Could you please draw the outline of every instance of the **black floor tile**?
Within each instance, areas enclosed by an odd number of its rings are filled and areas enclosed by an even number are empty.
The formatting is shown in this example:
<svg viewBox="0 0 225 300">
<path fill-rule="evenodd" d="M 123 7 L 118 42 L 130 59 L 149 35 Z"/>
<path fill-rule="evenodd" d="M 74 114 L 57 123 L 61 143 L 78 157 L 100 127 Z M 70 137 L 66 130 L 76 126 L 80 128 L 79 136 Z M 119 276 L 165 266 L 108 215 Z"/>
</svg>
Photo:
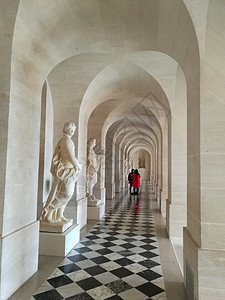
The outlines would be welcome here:
<svg viewBox="0 0 225 300">
<path fill-rule="evenodd" d="M 133 274 L 134 273 L 125 268 L 122 267 L 111 271 L 111 273 L 112 273 L 118 277 L 121 278 L 123 278 Z"/>
<path fill-rule="evenodd" d="M 130 237 L 135 236 L 138 234 L 131 232 L 133 233 L 126 233 L 126 235 Z"/>
<path fill-rule="evenodd" d="M 113 241 L 118 239 L 112 236 L 109 237 L 103 238 L 109 241 Z"/>
<path fill-rule="evenodd" d="M 114 236 L 119 235 L 119 233 L 113 230 L 112 232 L 108 232 L 106 233 L 112 235 L 110 236 Z M 109 227 L 109 229 L 110 229 L 110 228 Z"/>
<path fill-rule="evenodd" d="M 67 258 L 73 262 L 77 262 L 82 261 L 88 259 L 86 257 L 80 254 L 72 256 L 70 256 Z"/>
<path fill-rule="evenodd" d="M 111 282 L 105 285 L 114 292 L 117 293 L 117 294 L 130 289 L 133 288 L 130 285 L 125 282 L 121 280 L 118 280 Z"/>
<path fill-rule="evenodd" d="M 146 244 L 151 243 L 155 243 L 156 241 L 152 239 L 151 238 L 151 234 L 148 235 L 144 234 L 142 235 L 146 237 L 146 238 L 141 241 L 145 242 Z"/>
<path fill-rule="evenodd" d="M 58 267 L 60 270 L 66 274 L 72 272 L 82 269 L 75 264 L 68 264 L 63 266 Z"/>
<path fill-rule="evenodd" d="M 74 249 L 79 253 L 85 253 L 93 251 L 93 250 L 87 247 L 82 247 Z"/>
<path fill-rule="evenodd" d="M 85 279 L 75 282 L 82 288 L 82 289 L 86 291 L 88 290 L 99 286 L 102 285 L 99 281 L 92 277 Z"/>
<path fill-rule="evenodd" d="M 127 238 L 123 240 L 126 241 L 128 243 L 136 241 L 136 239 L 132 238 Z"/>
<path fill-rule="evenodd" d="M 85 292 L 79 294 L 66 298 L 64 299 L 66 300 L 94 300 L 94 298 L 93 298 L 88 294 Z M 50 300 L 54 300 L 56 299 L 52 299 Z"/>
<path fill-rule="evenodd" d="M 85 246 L 97 245 L 96 244 L 94 241 L 90 240 L 88 241 L 82 241 L 84 242 L 81 241 L 80 243 Z"/>
<path fill-rule="evenodd" d="M 144 271 L 143 271 L 139 273 L 136 274 L 144 278 L 149 281 L 151 281 L 157 278 L 162 277 L 161 275 L 149 269 Z"/>
<path fill-rule="evenodd" d="M 136 254 L 136 253 L 126 249 L 123 250 L 118 252 L 118 254 L 119 254 L 126 257 L 126 256 L 130 256 Z"/>
<path fill-rule="evenodd" d="M 157 256 L 159 255 L 149 251 L 147 251 L 145 252 L 140 253 L 140 255 L 146 258 L 152 258 Z"/>
<path fill-rule="evenodd" d="M 56 277 L 46 280 L 55 288 L 65 285 L 72 283 L 74 282 L 71 279 L 65 275 L 60 276 Z"/>
<path fill-rule="evenodd" d="M 126 249 L 130 249 L 133 250 L 131 249 L 136 247 L 136 246 L 132 244 L 128 243 L 124 244 L 121 244 L 120 246 Z"/>
<path fill-rule="evenodd" d="M 115 295 L 109 298 L 106 299 L 109 300 L 119 300 L 124 299 L 117 295 Z M 138 299 L 137 298 L 137 300 L 138 300 Z"/>
<path fill-rule="evenodd" d="M 125 257 L 126 258 L 118 259 L 119 260 L 114 260 L 114 262 L 122 266 L 125 266 L 133 264 L 134 262 Z"/>
<path fill-rule="evenodd" d="M 91 260 L 97 264 L 102 264 L 110 261 L 110 260 L 103 256 L 99 256 L 99 257 L 92 258 Z"/>
<path fill-rule="evenodd" d="M 103 249 L 97 250 L 95 251 L 102 255 L 104 255 L 109 254 L 114 252 L 106 248 Z"/>
<path fill-rule="evenodd" d="M 157 286 L 149 282 L 150 283 L 146 283 L 140 286 L 136 287 L 137 289 L 149 297 L 152 297 L 164 291 L 165 290 L 163 290 Z"/>
<path fill-rule="evenodd" d="M 91 233 L 95 235 L 98 235 L 104 233 L 104 232 L 100 230 L 99 231 L 96 227 L 95 230 L 92 230 Z"/>
<path fill-rule="evenodd" d="M 98 236 L 94 235 L 86 237 L 90 240 L 94 240 L 100 238 Z"/>
<path fill-rule="evenodd" d="M 146 250 L 150 250 L 158 248 L 152 245 L 148 244 L 147 245 L 139 246 L 142 248 Z"/>
<path fill-rule="evenodd" d="M 35 300 L 60 300 L 64 298 L 55 290 L 51 290 L 49 291 L 35 295 L 33 296 Z"/>
<path fill-rule="evenodd" d="M 152 268 L 159 265 L 160 264 L 151 260 L 145 260 L 140 262 L 139 263 L 147 268 Z"/>
<path fill-rule="evenodd" d="M 100 243 L 101 246 L 108 248 L 114 246 L 115 246 L 115 244 L 111 242 L 106 242 L 104 243 Z"/>
<path fill-rule="evenodd" d="M 97 266 L 94 266 L 86 268 L 85 269 L 86 272 L 93 276 L 106 272 L 106 270 L 101 267 L 96 265 Z"/>
</svg>

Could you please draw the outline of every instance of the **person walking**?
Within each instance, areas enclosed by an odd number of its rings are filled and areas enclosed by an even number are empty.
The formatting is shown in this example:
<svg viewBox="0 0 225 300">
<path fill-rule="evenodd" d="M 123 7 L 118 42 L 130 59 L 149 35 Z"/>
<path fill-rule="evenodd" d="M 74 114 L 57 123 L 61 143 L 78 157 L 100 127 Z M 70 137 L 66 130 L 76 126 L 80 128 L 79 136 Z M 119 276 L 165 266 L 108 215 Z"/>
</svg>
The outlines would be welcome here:
<svg viewBox="0 0 225 300">
<path fill-rule="evenodd" d="M 132 190 L 132 183 L 133 179 L 132 176 L 134 173 L 134 169 L 132 169 L 130 173 L 128 175 L 128 180 L 130 187 L 129 185 L 130 194 Z"/>
<path fill-rule="evenodd" d="M 132 177 L 133 180 L 132 183 L 134 194 L 137 195 L 139 194 L 140 182 L 141 175 L 139 173 L 137 169 L 136 169 L 133 174 Z"/>
</svg>

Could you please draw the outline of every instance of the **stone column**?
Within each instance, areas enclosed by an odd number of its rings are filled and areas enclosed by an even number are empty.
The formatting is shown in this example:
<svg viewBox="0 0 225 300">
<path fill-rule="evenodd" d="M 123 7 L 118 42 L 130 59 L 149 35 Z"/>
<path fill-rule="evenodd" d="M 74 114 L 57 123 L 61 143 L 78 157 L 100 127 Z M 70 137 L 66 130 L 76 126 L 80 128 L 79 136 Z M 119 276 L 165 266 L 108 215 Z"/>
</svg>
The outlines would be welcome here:
<svg viewBox="0 0 225 300">
<path fill-rule="evenodd" d="M 53 111 L 51 94 L 47 82 L 45 82 L 43 86 L 42 92 L 41 109 L 41 117 L 40 136 L 39 159 L 38 197 L 38 205 L 37 210 L 38 210 L 37 214 L 39 219 L 41 212 L 43 208 L 43 204 L 47 199 L 51 187 L 52 181 L 52 176 L 50 172 L 52 156 L 53 152 Z"/>
<path fill-rule="evenodd" d="M 120 182 L 120 175 L 121 177 L 120 170 L 120 152 L 119 145 L 115 144 L 115 167 L 114 165 L 115 172 L 114 170 L 115 174 L 115 192 L 118 193 L 121 191 Z"/>
<path fill-rule="evenodd" d="M 12 41 L 14 34 L 14 29 L 17 10 L 20 0 L 0 1 L 0 10 L 1 28 L 0 39 L 1 43 L 0 62 L 1 67 L 0 72 L 0 125 L 1 149 L 0 153 L 1 157 L 0 170 L 0 221 L 0 274 L 1 278 L 0 283 L 0 299 L 7 299 L 25 282 L 37 271 L 38 265 L 38 250 L 39 222 L 36 221 L 36 210 L 37 200 L 36 196 L 37 186 L 35 183 L 31 188 L 26 182 L 28 175 L 37 184 L 37 165 L 34 159 L 38 160 L 38 148 L 34 141 L 38 137 L 38 133 L 35 137 L 31 133 L 35 134 L 32 127 L 25 131 L 27 119 L 31 111 L 31 105 L 22 97 L 17 97 L 16 91 L 11 89 L 11 85 Z M 33 107 L 34 112 L 31 118 L 37 128 L 37 133 L 40 127 L 36 117 L 40 115 L 36 106 Z M 27 153 L 25 145 L 27 142 L 24 138 L 28 134 L 29 145 L 33 148 L 34 152 Z M 22 135 L 24 139 L 22 142 Z"/>
<path fill-rule="evenodd" d="M 126 184 L 125 179 L 126 175 L 124 171 L 124 168 L 125 156 L 121 148 L 120 155 L 120 172 L 121 176 L 120 181 L 121 189 L 124 189 L 125 187 L 125 182 Z"/>
<path fill-rule="evenodd" d="M 184 76 L 181 70 L 177 69 L 176 90 L 174 104 L 172 108 L 171 125 L 171 164 L 169 172 L 169 177 L 171 181 L 171 192 L 169 195 L 167 202 L 167 232 L 174 246 L 175 252 L 178 248 L 182 257 L 183 235 L 183 228 L 187 223 L 187 96 L 186 85 Z M 181 256 L 180 263 L 182 269 L 183 263 L 182 258 Z"/>
<path fill-rule="evenodd" d="M 225 299 L 225 288 L 224 284 L 225 280 L 225 220 L 224 216 L 225 206 L 224 198 L 225 192 L 225 140 L 224 136 L 225 128 L 225 106 L 224 101 L 225 89 L 224 87 L 225 75 L 223 70 L 216 70 L 212 63 L 204 58 L 201 70 L 202 77 L 201 98 L 201 123 L 200 152 L 197 159 L 193 158 L 193 163 L 201 167 L 200 180 L 195 179 L 195 174 L 191 174 L 189 181 L 190 187 L 188 199 L 188 214 L 187 227 L 184 232 L 184 254 L 185 280 L 188 293 L 190 293 L 190 287 L 194 285 L 194 295 L 198 300 L 221 299 Z M 219 64 L 222 65 L 222 60 Z"/>
<path fill-rule="evenodd" d="M 106 147 L 105 166 L 105 177 L 106 195 L 106 199 L 113 199 L 114 197 L 113 183 L 112 180 L 113 167 L 112 144 L 112 138 L 107 135 L 106 140 Z"/>
<path fill-rule="evenodd" d="M 168 123 L 169 122 L 166 115 L 165 114 L 164 121 L 162 124 L 162 169 L 161 167 L 162 173 L 162 181 L 160 189 L 160 209 L 162 214 L 165 219 L 166 215 L 166 199 L 168 199 L 168 136 L 169 132 Z"/>
<path fill-rule="evenodd" d="M 105 159 L 106 151 L 105 149 L 101 149 L 101 153 L 104 155 L 101 156 L 100 171 L 100 183 L 101 199 L 100 197 L 101 201 L 101 202 L 105 204 L 106 195 L 105 180 Z"/>
<path fill-rule="evenodd" d="M 224 199 L 225 191 L 225 139 L 224 135 L 225 129 L 225 105 L 224 100 L 225 90 L 224 81 L 225 83 L 224 34 L 225 23 L 224 19 L 225 7 L 221 1 L 201 1 L 202 12 L 203 16 L 195 16 L 194 22 L 198 35 L 198 40 L 203 42 L 200 43 L 201 63 L 201 79 L 200 104 L 194 96 L 191 101 L 193 116 L 190 117 L 190 133 L 191 140 L 188 139 L 188 158 L 191 162 L 191 166 L 195 166 L 200 170 L 200 174 L 193 173 L 188 172 L 188 210 L 187 227 L 184 231 L 184 267 L 185 282 L 188 294 L 191 294 L 191 290 L 194 290 L 194 299 L 201 300 L 216 300 L 225 299 L 225 223 L 224 213 L 225 209 L 225 203 Z M 199 149 L 194 154 L 189 147 L 189 142 L 192 148 L 199 144 Z M 196 91 L 194 84 L 191 89 Z M 197 62 L 193 59 L 193 66 Z"/>
</svg>

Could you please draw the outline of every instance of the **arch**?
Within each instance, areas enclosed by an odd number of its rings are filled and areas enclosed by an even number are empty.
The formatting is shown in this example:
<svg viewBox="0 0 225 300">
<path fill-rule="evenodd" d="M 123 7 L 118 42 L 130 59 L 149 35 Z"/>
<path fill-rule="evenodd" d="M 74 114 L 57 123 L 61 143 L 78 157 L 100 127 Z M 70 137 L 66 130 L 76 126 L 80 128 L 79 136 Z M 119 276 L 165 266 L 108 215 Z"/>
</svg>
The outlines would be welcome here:
<svg viewBox="0 0 225 300">
<path fill-rule="evenodd" d="M 84 53 L 100 53 L 104 56 L 110 56 L 114 67 L 120 60 L 124 61 L 127 54 L 149 50 L 163 53 L 173 58 L 183 71 L 187 85 L 188 119 L 188 138 L 189 194 L 193 196 L 191 185 L 199 182 L 200 173 L 199 169 L 200 161 L 199 155 L 200 151 L 199 137 L 200 133 L 199 111 L 200 83 L 200 67 L 198 43 L 191 19 L 182 0 L 174 0 L 171 6 L 158 1 L 145 1 L 137 2 L 109 1 L 111 19 L 114 24 L 108 24 L 105 15 L 104 2 L 96 0 L 80 1 L 66 1 L 44 0 L 32 1 L 20 0 L 19 4 L 13 36 L 13 41 L 10 49 L 11 57 L 10 90 L 9 107 L 9 113 L 7 121 L 7 147 L 5 159 L 7 163 L 5 172 L 4 203 L 4 215 L 3 220 L 4 234 L 13 235 L 23 227 L 31 228 L 36 219 L 36 206 L 37 198 L 39 139 L 40 129 L 41 93 L 43 84 L 50 73 L 58 65 L 66 59 Z M 75 120 L 79 123 L 78 134 L 75 138 L 78 142 L 78 154 L 85 159 L 87 128 L 80 119 Z M 85 179 L 80 178 L 77 200 L 85 201 Z M 27 209 L 22 215 L 16 214 L 12 222 L 11 210 L 12 202 L 16 211 L 21 208 L 21 201 Z M 108 96 L 103 100 L 120 99 L 120 91 L 116 94 L 111 94 L 106 84 L 103 94 Z M 129 66 L 129 70 L 135 70 L 136 75 L 141 77 L 144 72 L 134 64 L 126 61 L 123 65 Z M 73 119 L 78 108 L 74 102 L 72 108 L 63 117 Z M 16 202 L 13 195 L 18 195 L 18 183 L 20 187 L 21 200 Z M 34 234 L 33 244 L 39 238 L 37 229 Z M 18 162 L 23 163 L 20 173 L 14 171 L 18 169 Z M 135 76 L 128 76 L 130 82 L 136 83 Z M 129 24 L 137 25 L 137 30 L 133 31 Z M 199 188 L 193 197 L 199 199 Z M 88 87 L 92 86 L 93 80 L 88 79 Z M 117 79 L 121 78 L 115 68 Z M 147 87 L 146 77 L 142 77 Z M 85 204 L 78 207 L 84 210 Z M 37 246 L 34 251 L 37 258 Z M 51 91 L 54 87 L 49 83 Z M 132 91 L 132 99 L 136 91 Z M 23 117 L 30 114 L 30 118 Z M 156 91 L 161 91 L 156 86 Z M 144 14 L 146 10 L 150 14 Z M 65 93 L 63 99 L 67 98 Z M 17 155 L 15 160 L 15 150 Z M 26 189 L 26 193 L 21 194 Z M 83 225 L 82 220 L 78 220 Z M 194 131 L 194 140 L 192 135 Z M 130 97 L 129 93 L 125 94 Z"/>
</svg>

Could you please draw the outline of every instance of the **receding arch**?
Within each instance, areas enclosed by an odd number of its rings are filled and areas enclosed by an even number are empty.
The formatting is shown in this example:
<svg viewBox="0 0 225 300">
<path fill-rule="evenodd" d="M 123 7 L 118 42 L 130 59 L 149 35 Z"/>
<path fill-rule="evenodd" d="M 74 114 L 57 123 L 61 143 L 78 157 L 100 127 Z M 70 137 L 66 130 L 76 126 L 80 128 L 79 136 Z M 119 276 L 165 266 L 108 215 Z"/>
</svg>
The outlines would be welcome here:
<svg viewBox="0 0 225 300">
<path fill-rule="evenodd" d="M 7 45 L 7 52 L 12 53 L 11 62 L 7 61 L 7 67 L 11 72 L 7 82 L 10 87 L 9 96 L 9 112 L 7 122 L 7 146 L 5 161 L 4 213 L 2 217 L 2 222 L 4 229 L 3 236 L 6 234 L 14 236 L 15 232 L 20 232 L 24 226 L 31 228 L 36 219 L 36 212 L 33 208 L 37 200 L 38 165 L 39 129 L 41 94 L 43 84 L 50 72 L 64 60 L 75 55 L 83 53 L 98 53 L 110 55 L 113 61 L 123 60 L 125 55 L 136 52 L 151 50 L 161 52 L 171 56 L 180 66 L 183 71 L 187 84 L 188 120 L 188 146 L 189 184 L 190 204 L 192 199 L 199 199 L 199 179 L 200 146 L 198 141 L 200 134 L 199 110 L 200 84 L 199 72 L 200 66 L 198 44 L 192 21 L 182 0 L 174 0 L 172 5 L 167 5 L 161 1 L 144 1 L 138 2 L 108 1 L 111 11 L 111 16 L 117 26 L 108 26 L 107 21 L 103 16 L 105 11 L 103 2 L 98 0 L 84 1 L 66 1 L 44 0 L 32 1 L 20 0 L 15 24 L 9 24 L 14 29 L 9 31 L 13 40 L 13 45 Z M 27 209 L 23 217 L 16 215 L 12 222 L 10 213 L 11 202 L 13 204 L 16 212 L 25 202 Z M 10 176 L 17 166 L 14 155 L 16 147 L 17 160 L 24 163 L 20 176 Z M 84 153 L 85 158 L 87 127 L 83 127 L 79 135 L 85 139 L 79 146 Z M 78 107 L 73 103 L 72 108 L 67 110 L 64 118 L 73 119 Z M 19 183 L 22 191 L 26 191 L 21 197 L 22 201 L 16 201 L 12 195 L 18 195 L 17 189 Z M 85 197 L 84 182 L 80 182 L 78 201 Z M 130 30 L 129 24 L 137 24 L 137 31 Z M 38 230 L 35 231 L 33 241 L 38 240 Z M 196 188 L 194 197 L 191 188 L 192 182 Z M 65 92 L 62 97 L 62 102 L 69 97 Z M 149 12 L 142 19 L 143 11 Z M 0 57 L 5 61 L 4 52 Z M 132 10 L 138 18 L 133 18 Z M 191 232 L 195 228 L 195 224 L 190 228 Z M 23 116 L 30 115 L 30 119 Z M 104 91 L 107 95 L 107 86 Z M 80 123 L 80 129 L 84 123 Z M 109 99 L 114 98 L 111 94 Z"/>
</svg>

